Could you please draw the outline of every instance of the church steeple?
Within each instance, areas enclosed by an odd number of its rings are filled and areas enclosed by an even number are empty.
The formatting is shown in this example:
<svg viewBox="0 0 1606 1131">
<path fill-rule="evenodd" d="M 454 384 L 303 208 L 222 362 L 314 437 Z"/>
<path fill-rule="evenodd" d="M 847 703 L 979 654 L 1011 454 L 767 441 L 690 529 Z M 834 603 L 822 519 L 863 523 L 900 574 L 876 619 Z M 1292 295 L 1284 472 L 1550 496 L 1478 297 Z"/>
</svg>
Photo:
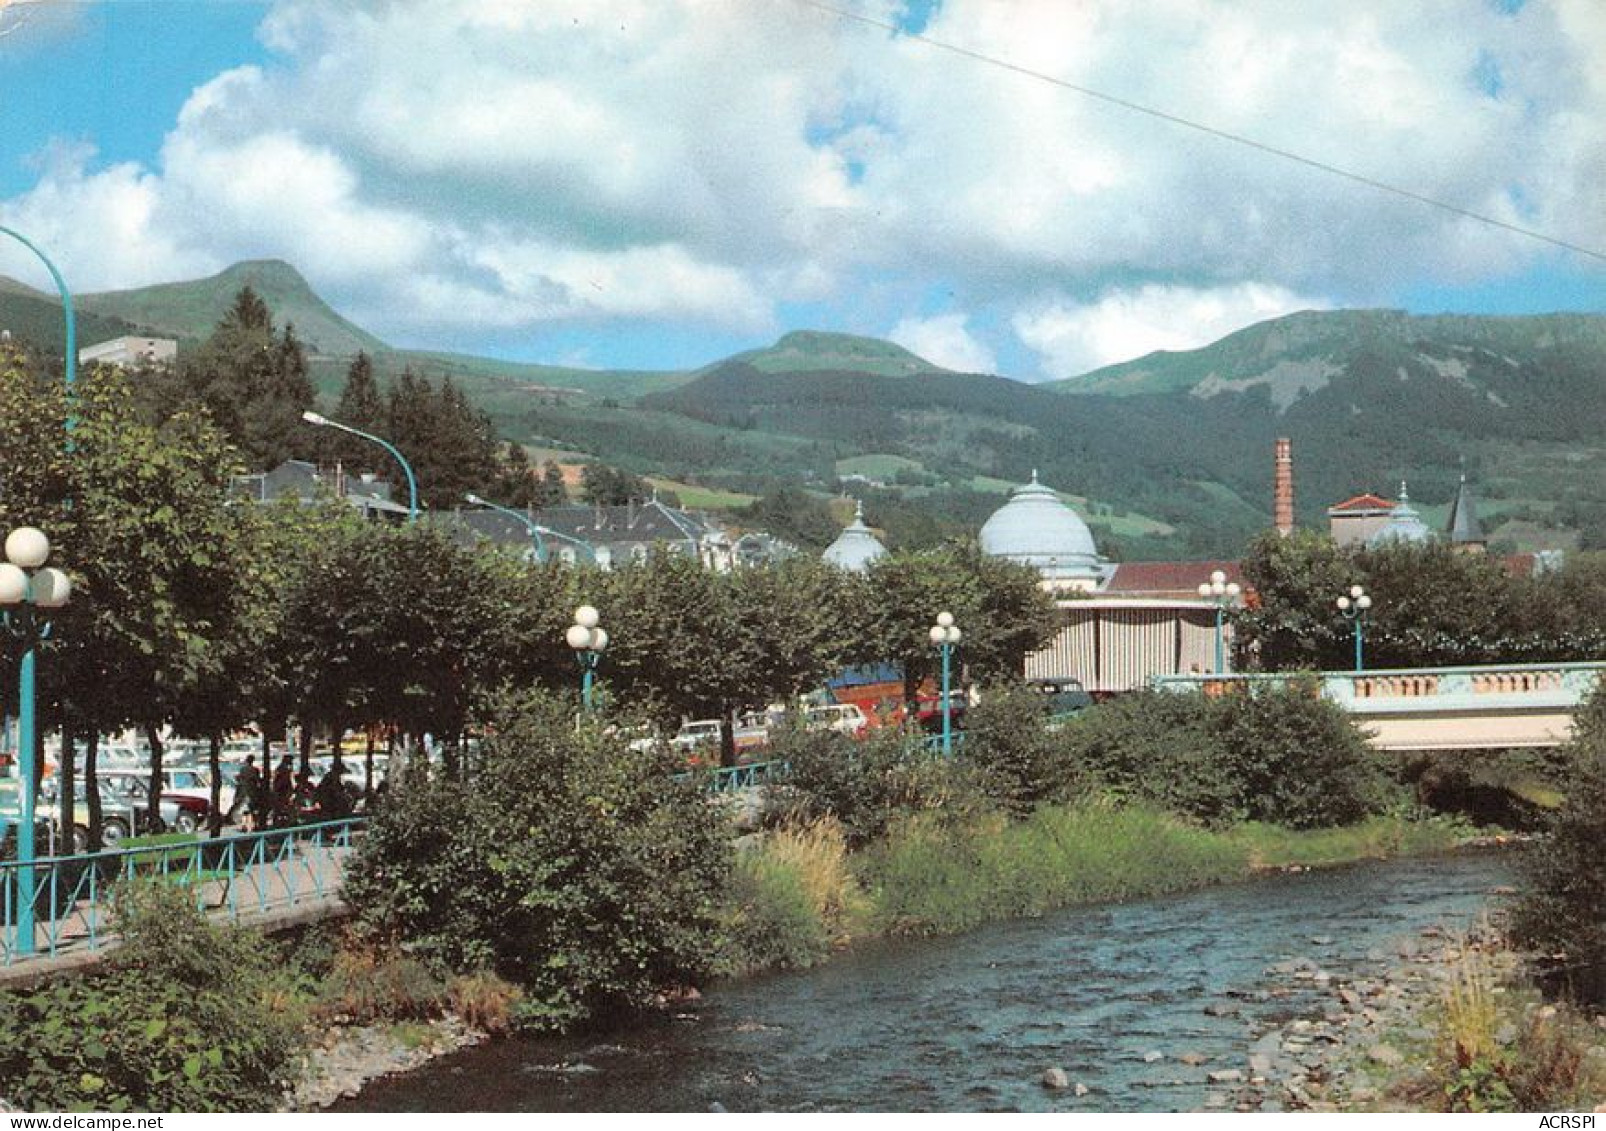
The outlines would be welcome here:
<svg viewBox="0 0 1606 1131">
<path fill-rule="evenodd" d="M 1446 536 L 1453 547 L 1471 552 L 1483 552 L 1487 545 L 1487 539 L 1477 515 L 1473 493 L 1463 472 L 1452 504 L 1446 526 Z"/>
</svg>

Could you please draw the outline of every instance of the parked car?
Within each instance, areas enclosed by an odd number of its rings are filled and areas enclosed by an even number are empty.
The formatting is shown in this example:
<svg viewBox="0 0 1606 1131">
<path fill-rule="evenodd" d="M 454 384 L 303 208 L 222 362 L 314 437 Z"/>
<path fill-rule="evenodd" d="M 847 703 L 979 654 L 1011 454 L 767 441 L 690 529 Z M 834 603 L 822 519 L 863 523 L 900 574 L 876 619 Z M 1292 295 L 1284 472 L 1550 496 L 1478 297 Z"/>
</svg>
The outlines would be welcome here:
<svg viewBox="0 0 1606 1131">
<path fill-rule="evenodd" d="M 868 718 L 857 704 L 831 704 L 809 707 L 804 712 L 804 725 L 810 729 L 827 729 L 857 737 L 862 735 L 869 726 Z"/>
<path fill-rule="evenodd" d="M 1048 729 L 1056 729 L 1073 716 L 1093 705 L 1094 700 L 1079 681 L 1074 679 L 1065 679 L 1059 681 L 1042 683 L 1037 685 L 1044 695 L 1044 711 L 1048 718 Z"/>
<path fill-rule="evenodd" d="M 143 804 L 136 806 L 122 796 L 103 794 L 101 799 L 102 827 L 102 843 L 107 848 L 114 848 L 140 828 L 145 811 Z M 74 797 L 73 828 L 71 832 L 71 852 L 84 852 L 88 846 L 89 812 L 83 782 L 75 782 Z M 37 811 L 40 818 L 49 818 L 53 830 L 58 822 L 59 806 L 59 782 L 47 782 L 41 789 Z"/>
<path fill-rule="evenodd" d="M 140 772 L 119 771 L 99 774 L 98 779 L 103 806 L 114 801 L 125 805 L 141 816 L 149 808 L 148 793 L 148 775 Z M 178 832 L 193 832 L 205 825 L 209 809 L 209 801 L 181 795 L 170 795 L 164 792 L 160 799 L 157 813 L 163 828 Z"/>
<path fill-rule="evenodd" d="M 734 747 L 738 755 L 750 754 L 765 748 L 770 744 L 772 728 L 778 723 L 781 716 L 771 710 L 763 712 L 749 712 L 739 717 L 733 730 L 733 739 Z"/>
<path fill-rule="evenodd" d="M 689 753 L 708 745 L 718 746 L 721 742 L 723 725 L 720 719 L 707 719 L 684 722 L 676 734 L 668 741 L 672 748 Z"/>
</svg>

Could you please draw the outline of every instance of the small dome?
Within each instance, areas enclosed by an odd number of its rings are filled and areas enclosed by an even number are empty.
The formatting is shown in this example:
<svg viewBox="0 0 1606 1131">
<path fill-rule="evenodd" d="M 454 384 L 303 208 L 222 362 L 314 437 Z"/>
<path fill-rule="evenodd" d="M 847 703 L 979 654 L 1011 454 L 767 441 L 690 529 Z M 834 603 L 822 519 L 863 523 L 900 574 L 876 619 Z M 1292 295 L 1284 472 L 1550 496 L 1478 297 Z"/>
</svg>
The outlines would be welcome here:
<svg viewBox="0 0 1606 1131">
<path fill-rule="evenodd" d="M 1389 521 L 1368 539 L 1368 547 L 1375 548 L 1398 543 L 1426 543 L 1434 540 L 1433 532 L 1422 520 L 1419 512 L 1410 504 L 1406 484 L 1402 482 L 1400 492 L 1400 500 L 1390 513 Z"/>
<path fill-rule="evenodd" d="M 863 572 L 871 563 L 887 554 L 886 548 L 863 521 L 862 502 L 857 504 L 854 519 L 822 554 L 823 560 L 829 564 L 850 572 Z"/>
<path fill-rule="evenodd" d="M 985 553 L 1030 565 L 1049 579 L 1098 579 L 1101 575 L 1101 561 L 1091 532 L 1081 518 L 1058 498 L 1053 490 L 1039 483 L 1035 470 L 1030 482 L 1014 490 L 1009 501 L 989 518 L 980 531 L 980 546 Z"/>
</svg>

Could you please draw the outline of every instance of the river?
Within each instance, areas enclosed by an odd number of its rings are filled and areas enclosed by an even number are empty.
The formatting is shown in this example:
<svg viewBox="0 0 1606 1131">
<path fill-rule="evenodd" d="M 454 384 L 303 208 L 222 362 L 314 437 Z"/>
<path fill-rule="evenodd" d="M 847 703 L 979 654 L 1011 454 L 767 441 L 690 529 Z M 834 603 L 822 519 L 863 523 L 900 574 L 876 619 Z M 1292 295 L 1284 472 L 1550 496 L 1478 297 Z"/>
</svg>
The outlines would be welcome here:
<svg viewBox="0 0 1606 1131">
<path fill-rule="evenodd" d="M 1325 990 L 1260 1001 L 1253 996 L 1271 963 L 1307 957 L 1338 977 L 1374 971 L 1388 961 L 1393 940 L 1431 925 L 1466 926 L 1489 904 L 1491 889 L 1510 883 L 1513 861 L 1507 853 L 1480 852 L 1358 865 L 1258 880 L 1161 899 L 1066 909 L 1040 919 L 996 924 L 955 938 L 863 944 L 816 970 L 717 984 L 694 1008 L 599 1038 L 503 1040 L 457 1053 L 407 1075 L 379 1081 L 335 1111 L 1057 1110 L 1156 1111 L 1197 1109 L 1208 1092 L 1202 1069 L 1186 1069 L 1176 1058 L 1191 1051 L 1211 1057 L 1214 1064 L 1242 1062 L 1254 1030 L 1320 1010 Z M 1063 1066 L 1090 1094 L 1045 1091 L 1040 1076 L 1050 1066 Z"/>
</svg>

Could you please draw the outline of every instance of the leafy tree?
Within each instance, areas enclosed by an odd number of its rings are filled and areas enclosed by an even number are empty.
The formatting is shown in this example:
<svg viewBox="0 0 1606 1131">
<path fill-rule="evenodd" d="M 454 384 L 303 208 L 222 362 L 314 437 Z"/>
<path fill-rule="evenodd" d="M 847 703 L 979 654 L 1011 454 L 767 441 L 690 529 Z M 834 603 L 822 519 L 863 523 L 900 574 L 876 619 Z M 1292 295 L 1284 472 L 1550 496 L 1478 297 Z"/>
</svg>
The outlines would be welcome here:
<svg viewBox="0 0 1606 1131">
<path fill-rule="evenodd" d="M 394 794 L 364 839 L 344 892 L 365 922 L 383 933 L 403 935 L 418 955 L 461 972 L 489 968 L 526 990 L 519 1017 L 527 1027 L 556 1030 L 613 1009 L 639 1007 L 663 987 L 693 981 L 708 971 L 717 951 L 719 906 L 730 861 L 729 832 L 693 782 L 676 779 L 674 761 L 662 753 L 630 750 L 609 737 L 602 718 L 575 724 L 572 699 L 524 695 L 493 713 L 473 786 L 449 779 L 411 780 Z"/>
<path fill-rule="evenodd" d="M 620 469 L 594 463 L 586 464 L 582 470 L 582 496 L 586 502 L 595 505 L 624 505 L 632 501 L 644 501 L 652 497 L 652 487 L 641 477 Z"/>
</svg>

